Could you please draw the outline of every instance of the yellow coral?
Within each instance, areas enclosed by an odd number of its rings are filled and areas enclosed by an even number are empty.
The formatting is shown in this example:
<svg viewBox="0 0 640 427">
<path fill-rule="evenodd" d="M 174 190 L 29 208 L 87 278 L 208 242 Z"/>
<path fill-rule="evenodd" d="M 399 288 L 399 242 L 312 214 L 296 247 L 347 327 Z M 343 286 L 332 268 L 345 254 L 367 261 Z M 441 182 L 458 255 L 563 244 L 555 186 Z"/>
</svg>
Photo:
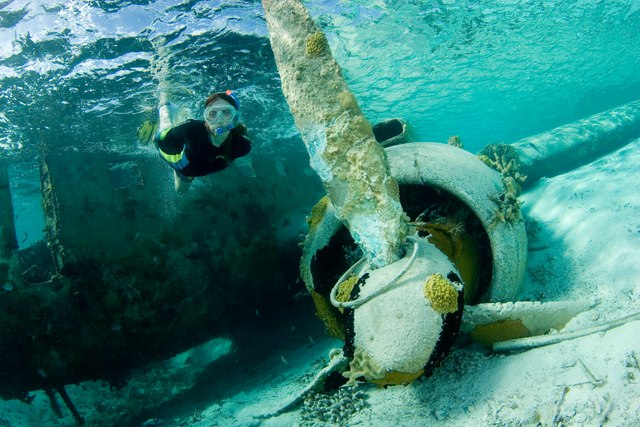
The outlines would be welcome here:
<svg viewBox="0 0 640 427">
<path fill-rule="evenodd" d="M 434 274 L 429 277 L 424 286 L 424 294 L 434 310 L 441 314 L 452 313 L 458 311 L 458 291 L 451 281 L 439 274 Z"/>
<path fill-rule="evenodd" d="M 325 36 L 321 31 L 317 31 L 308 37 L 306 43 L 306 51 L 307 55 L 312 56 L 320 56 L 328 53 L 329 51 L 328 42 Z"/>
<path fill-rule="evenodd" d="M 349 365 L 349 371 L 344 372 L 342 373 L 343 377 L 348 378 L 346 385 L 357 385 L 357 379 L 361 377 L 368 381 L 370 381 L 384 378 L 386 374 L 384 369 L 379 366 L 363 349 L 358 348 L 354 351 L 354 355 Z"/>
<path fill-rule="evenodd" d="M 449 146 L 450 145 L 461 149 L 463 148 L 463 144 L 461 139 L 460 136 L 456 135 L 453 135 L 449 137 L 447 142 Z"/>
<path fill-rule="evenodd" d="M 345 90 L 339 94 L 338 98 L 342 107 L 348 110 L 355 109 L 358 107 L 357 101 L 355 97 L 350 91 L 346 90 Z"/>
</svg>

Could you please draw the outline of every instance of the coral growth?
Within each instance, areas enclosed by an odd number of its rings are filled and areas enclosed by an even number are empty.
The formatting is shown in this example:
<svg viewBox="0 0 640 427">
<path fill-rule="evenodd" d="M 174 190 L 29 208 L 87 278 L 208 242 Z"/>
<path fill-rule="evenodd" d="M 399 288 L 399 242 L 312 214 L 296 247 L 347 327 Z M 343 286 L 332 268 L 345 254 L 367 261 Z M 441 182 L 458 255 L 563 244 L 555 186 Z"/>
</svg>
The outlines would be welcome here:
<svg viewBox="0 0 640 427">
<path fill-rule="evenodd" d="M 496 170 L 501 174 L 503 178 L 511 177 L 517 182 L 521 183 L 525 181 L 527 177 L 520 173 L 520 163 L 515 148 L 507 144 L 490 144 L 485 147 L 481 151 L 478 158 L 490 167 Z"/>
<path fill-rule="evenodd" d="M 498 205 L 491 222 L 489 228 L 493 228 L 500 223 L 513 222 L 520 220 L 520 207 L 522 203 L 517 198 L 521 192 L 521 188 L 520 184 L 524 182 L 527 177 L 520 173 L 520 165 L 517 153 L 514 147 L 507 144 L 490 144 L 483 149 L 479 155 L 479 159 L 492 168 L 496 170 L 501 174 L 503 184 L 505 190 L 501 193 L 490 198 Z"/>
<path fill-rule="evenodd" d="M 462 140 L 459 135 L 452 135 L 454 136 L 450 136 L 447 141 L 447 144 L 458 148 L 463 149 L 463 145 Z"/>
<path fill-rule="evenodd" d="M 321 31 L 317 31 L 312 34 L 307 38 L 306 43 L 306 51 L 307 55 L 312 56 L 321 56 L 327 54 L 329 50 L 328 42 L 325 36 Z"/>
<path fill-rule="evenodd" d="M 342 92 L 341 92 L 338 97 L 340 101 L 341 106 L 345 109 L 348 110 L 357 109 L 358 105 L 357 101 L 355 97 L 350 91 L 346 90 Z"/>
<path fill-rule="evenodd" d="M 497 204 L 497 208 L 491 221 L 489 228 L 491 229 L 500 223 L 515 222 L 521 219 L 520 208 L 522 202 L 517 198 L 520 190 L 519 186 L 513 177 L 503 177 L 504 191 L 496 195 L 490 196 L 490 199 Z"/>
<path fill-rule="evenodd" d="M 348 378 L 346 385 L 350 386 L 353 385 L 357 385 L 357 381 L 360 377 L 368 381 L 384 378 L 386 374 L 384 369 L 379 366 L 363 349 L 358 348 L 354 352 L 353 358 L 349 364 L 349 369 L 351 370 L 342 373 L 343 377 Z"/>
<path fill-rule="evenodd" d="M 430 303 L 432 308 L 440 314 L 453 313 L 458 310 L 458 291 L 453 283 L 446 278 L 439 274 L 432 274 L 427 280 L 424 286 L 424 293 L 425 297 Z"/>
<path fill-rule="evenodd" d="M 308 426 L 327 425 L 327 423 L 340 426 L 349 424 L 349 418 L 354 414 L 367 407 L 366 399 L 367 395 L 354 387 L 342 387 L 330 394 L 312 393 L 306 396 L 301 411 L 302 426 Z"/>
</svg>

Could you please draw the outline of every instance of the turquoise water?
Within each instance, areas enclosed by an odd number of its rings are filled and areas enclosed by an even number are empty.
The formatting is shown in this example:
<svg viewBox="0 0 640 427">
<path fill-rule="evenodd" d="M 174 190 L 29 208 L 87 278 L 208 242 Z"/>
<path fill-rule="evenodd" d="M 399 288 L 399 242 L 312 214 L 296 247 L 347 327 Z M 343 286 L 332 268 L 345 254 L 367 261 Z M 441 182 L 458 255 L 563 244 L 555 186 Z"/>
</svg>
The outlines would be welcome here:
<svg viewBox="0 0 640 427">
<path fill-rule="evenodd" d="M 387 117 L 402 117 L 414 126 L 418 140 L 444 141 L 450 134 L 459 134 L 472 152 L 494 141 L 511 142 L 640 97 L 640 24 L 640 7 L 638 1 L 404 1 L 305 1 L 328 35 L 333 51 L 368 118 L 374 122 Z M 27 162 L 38 154 L 34 148 L 41 140 L 60 147 L 136 150 L 134 131 L 143 120 L 154 117 L 159 79 L 168 83 L 178 103 L 196 110 L 209 91 L 233 86 L 242 96 L 244 116 L 260 150 L 279 155 L 292 147 L 302 149 L 279 88 L 278 78 L 267 40 L 261 5 L 255 1 L 73 1 L 69 2 L 15 1 L 2 3 L 0 39 L 0 154 Z"/>
<path fill-rule="evenodd" d="M 452 1 L 322 1 L 304 2 L 330 38 L 331 48 L 367 117 L 372 123 L 391 117 L 403 117 L 413 128 L 418 141 L 445 141 L 450 135 L 459 134 L 468 150 L 476 152 L 489 142 L 511 142 L 640 98 L 640 2 L 632 0 L 600 1 Z M 1 2 L 0 16 L 0 156 L 11 159 L 14 195 L 27 200 L 17 205 L 38 206 L 27 198 L 38 198 L 36 165 L 41 141 L 57 149 L 139 151 L 134 131 L 144 120 L 155 120 L 158 86 L 168 87 L 175 102 L 196 112 L 205 96 L 216 89 L 233 88 L 241 95 L 245 120 L 252 133 L 256 152 L 284 158 L 290 151 L 305 152 L 280 90 L 278 77 L 266 35 L 266 26 L 259 1 L 24 1 Z M 35 237 L 42 221 L 19 215 L 18 228 Z"/>
<path fill-rule="evenodd" d="M 243 118 L 250 130 L 256 154 L 282 160 L 306 152 L 280 90 L 280 83 L 267 37 L 262 9 L 258 1 L 11 1 L 0 2 L 0 157 L 9 160 L 14 204 L 17 215 L 18 240 L 23 248 L 41 238 L 40 185 L 37 167 L 42 144 L 51 150 L 137 152 L 154 155 L 152 148 L 139 146 L 135 130 L 146 120 L 155 120 L 159 87 L 167 88 L 173 101 L 197 115 L 202 101 L 210 92 L 232 87 L 241 97 Z M 373 123 L 391 117 L 400 117 L 412 125 L 417 141 L 444 141 L 453 134 L 460 135 L 467 149 L 477 153 L 486 143 L 514 141 L 640 98 L 640 1 L 427 1 L 407 0 L 349 1 L 305 1 L 327 35 L 333 52 L 368 119 Z"/>
<path fill-rule="evenodd" d="M 351 85 L 372 120 L 391 115 L 406 118 L 415 127 L 419 140 L 444 141 L 451 133 L 460 135 L 470 151 L 475 151 L 490 142 L 512 142 L 638 98 L 640 94 L 640 77 L 636 71 L 640 62 L 639 2 L 615 1 L 398 1 L 384 2 L 367 17 L 358 19 L 357 7 L 353 6 L 353 18 L 329 15 L 334 51 Z"/>
</svg>

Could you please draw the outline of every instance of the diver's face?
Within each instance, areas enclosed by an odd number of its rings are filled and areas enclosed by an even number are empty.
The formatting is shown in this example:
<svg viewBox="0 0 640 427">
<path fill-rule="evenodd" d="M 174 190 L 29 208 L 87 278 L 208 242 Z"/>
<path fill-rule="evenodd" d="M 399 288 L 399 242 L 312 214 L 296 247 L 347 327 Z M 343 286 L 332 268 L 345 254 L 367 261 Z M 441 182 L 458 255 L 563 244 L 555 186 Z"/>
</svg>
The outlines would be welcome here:
<svg viewBox="0 0 640 427">
<path fill-rule="evenodd" d="M 207 106 L 204 111 L 204 118 L 210 130 L 214 130 L 219 128 L 223 128 L 232 124 L 237 115 L 237 112 L 233 105 L 222 99 L 218 99 Z"/>
</svg>

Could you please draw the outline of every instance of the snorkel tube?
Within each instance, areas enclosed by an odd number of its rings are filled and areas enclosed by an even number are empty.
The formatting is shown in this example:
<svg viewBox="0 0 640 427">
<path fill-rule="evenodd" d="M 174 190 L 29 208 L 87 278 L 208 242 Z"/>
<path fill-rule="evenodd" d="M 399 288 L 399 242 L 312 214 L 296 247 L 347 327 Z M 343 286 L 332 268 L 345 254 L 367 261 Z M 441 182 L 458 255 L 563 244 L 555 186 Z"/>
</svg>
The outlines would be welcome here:
<svg viewBox="0 0 640 427">
<path fill-rule="evenodd" d="M 236 116 L 231 124 L 224 126 L 215 128 L 215 129 L 210 127 L 211 131 L 211 133 L 215 136 L 219 136 L 233 129 L 238 126 L 239 122 L 239 120 Z"/>
</svg>

